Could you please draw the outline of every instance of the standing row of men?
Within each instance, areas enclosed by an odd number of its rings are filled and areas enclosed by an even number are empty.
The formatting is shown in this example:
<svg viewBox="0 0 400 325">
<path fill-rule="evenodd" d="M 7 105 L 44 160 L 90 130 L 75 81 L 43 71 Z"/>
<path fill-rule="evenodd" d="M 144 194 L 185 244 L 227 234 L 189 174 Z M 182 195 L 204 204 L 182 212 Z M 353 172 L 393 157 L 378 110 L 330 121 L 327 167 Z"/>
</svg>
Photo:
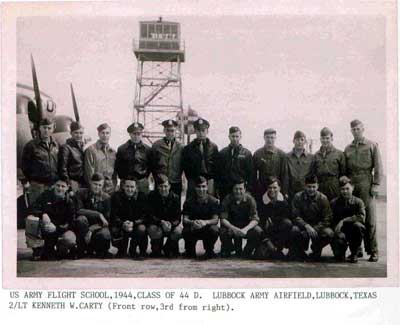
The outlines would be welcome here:
<svg viewBox="0 0 400 325">
<path fill-rule="evenodd" d="M 100 174 L 104 179 L 104 192 L 111 194 L 115 191 L 118 177 L 122 180 L 133 178 L 138 191 L 147 194 L 149 190 L 148 178 L 150 174 L 156 175 L 163 174 L 167 176 L 172 190 L 180 198 L 182 189 L 182 173 L 184 172 L 188 182 L 187 198 L 193 197 L 196 192 L 196 180 L 201 175 L 207 182 L 208 194 L 215 195 L 222 201 L 231 192 L 237 177 L 242 178 L 257 202 L 261 202 L 268 188 L 268 177 L 276 177 L 280 184 L 280 190 L 292 204 L 296 193 L 304 189 L 306 175 L 317 175 L 319 182 L 319 189 L 330 201 L 340 195 L 339 178 L 346 175 L 351 178 L 354 185 L 355 194 L 361 198 L 366 207 L 366 229 L 365 248 L 372 261 L 378 260 L 376 237 L 376 216 L 374 198 L 377 194 L 381 171 L 380 153 L 376 144 L 363 137 L 364 127 L 358 119 L 351 122 L 351 130 L 355 140 L 342 152 L 333 146 L 333 133 L 327 128 L 321 129 L 321 148 L 314 156 L 305 151 L 306 137 L 303 132 L 297 131 L 294 136 L 294 148 L 290 153 L 286 154 L 275 146 L 276 131 L 272 129 L 265 130 L 264 135 L 265 145 L 253 154 L 240 144 L 241 130 L 237 127 L 230 127 L 229 132 L 230 145 L 220 151 L 208 137 L 209 122 L 204 119 L 198 119 L 194 124 L 197 138 L 185 147 L 175 139 L 177 123 L 171 119 L 163 122 L 165 137 L 155 142 L 151 148 L 142 142 L 143 125 L 134 122 L 127 130 L 131 138 L 116 151 L 109 146 L 111 128 L 106 124 L 101 124 L 98 128 L 99 140 L 83 151 L 83 127 L 78 123 L 71 123 L 71 138 L 61 148 L 51 137 L 53 122 L 45 119 L 40 124 L 40 136 L 27 144 L 24 149 L 22 160 L 22 170 L 30 186 L 30 194 L 32 203 L 45 189 L 54 184 L 57 175 L 69 181 L 74 191 L 88 186 L 92 181 L 93 175 Z"/>
</svg>

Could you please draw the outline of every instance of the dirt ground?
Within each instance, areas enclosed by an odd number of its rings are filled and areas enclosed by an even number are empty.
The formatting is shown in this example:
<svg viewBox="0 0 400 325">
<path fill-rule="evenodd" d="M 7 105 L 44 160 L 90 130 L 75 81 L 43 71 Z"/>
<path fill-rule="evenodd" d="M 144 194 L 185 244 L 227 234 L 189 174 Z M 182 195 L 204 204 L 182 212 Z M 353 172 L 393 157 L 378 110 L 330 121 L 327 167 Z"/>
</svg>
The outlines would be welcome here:
<svg viewBox="0 0 400 325">
<path fill-rule="evenodd" d="M 173 260 L 161 258 L 148 258 L 142 261 L 136 261 L 128 258 L 122 259 L 111 259 L 103 260 L 91 258 L 76 260 L 48 261 L 33 262 L 29 260 L 32 251 L 26 247 L 24 234 L 24 230 L 18 230 L 17 277 L 98 277 L 133 278 L 138 277 L 209 278 L 293 278 L 297 277 L 312 278 L 322 278 L 326 277 L 341 278 L 372 277 L 386 277 L 387 270 L 386 265 L 387 250 L 386 243 L 386 202 L 380 199 L 377 203 L 378 221 L 379 262 L 375 263 L 368 262 L 365 255 L 357 264 L 343 263 L 336 263 L 333 259 L 330 247 L 324 247 L 322 262 L 257 261 L 231 258 L 220 258 L 204 261 L 193 259 L 185 259 L 181 258 Z M 204 252 L 200 241 L 197 246 L 198 255 Z M 220 244 L 219 239 L 216 246 L 216 252 L 220 251 Z M 182 253 L 183 249 L 182 239 L 179 246 Z"/>
</svg>

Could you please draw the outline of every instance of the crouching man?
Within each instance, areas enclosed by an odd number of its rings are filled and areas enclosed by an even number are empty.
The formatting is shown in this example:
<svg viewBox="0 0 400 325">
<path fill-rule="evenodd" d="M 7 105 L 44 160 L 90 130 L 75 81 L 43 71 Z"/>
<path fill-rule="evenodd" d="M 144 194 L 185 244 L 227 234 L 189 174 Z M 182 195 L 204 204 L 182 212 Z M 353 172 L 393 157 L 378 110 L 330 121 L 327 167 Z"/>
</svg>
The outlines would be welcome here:
<svg viewBox="0 0 400 325">
<path fill-rule="evenodd" d="M 183 236 L 185 243 L 186 257 L 192 258 L 196 257 L 196 244 L 198 240 L 202 240 L 205 251 L 204 259 L 207 259 L 215 257 L 214 246 L 219 234 L 218 222 L 220 209 L 218 200 L 214 197 L 208 194 L 208 189 L 207 178 L 200 176 L 194 179 L 195 189 L 195 195 L 186 200 L 183 207 Z"/>
<path fill-rule="evenodd" d="M 148 198 L 149 218 L 148 233 L 151 240 L 152 257 L 161 257 L 161 250 L 163 250 L 166 257 L 177 257 L 179 254 L 179 241 L 182 236 L 181 216 L 180 199 L 177 195 L 170 190 L 171 186 L 167 176 L 161 174 L 156 177 L 156 189 L 150 193 Z M 163 247 L 164 237 L 167 237 L 167 241 Z"/>
<path fill-rule="evenodd" d="M 109 258 L 113 256 L 109 251 L 111 240 L 111 235 L 108 227 L 110 218 L 111 202 L 110 197 L 107 193 L 103 192 L 104 182 L 104 175 L 95 172 L 91 178 L 89 189 L 81 189 L 76 193 L 77 209 L 76 229 L 78 240 L 78 246 L 79 256 L 82 257 L 87 253 L 95 252 L 96 257 L 105 258 Z"/>
<path fill-rule="evenodd" d="M 243 254 L 247 259 L 251 257 L 261 238 L 262 230 L 258 225 L 259 219 L 258 217 L 256 203 L 254 199 L 250 194 L 246 192 L 244 179 L 240 178 L 234 180 L 232 192 L 225 197 L 222 204 L 220 238 L 222 243 L 221 250 L 221 257 L 229 257 L 234 249 L 235 251 L 235 255 L 240 258 Z M 245 237 L 247 240 L 246 245 L 242 253 L 242 241 Z"/>
<path fill-rule="evenodd" d="M 37 260 L 41 259 L 46 260 L 65 257 L 69 257 L 74 258 L 76 254 L 76 237 L 72 229 L 72 224 L 75 217 L 75 211 L 73 202 L 68 193 L 68 184 L 65 178 L 57 180 L 53 188 L 48 189 L 41 194 L 32 206 L 32 214 L 27 217 L 26 224 L 26 238 L 27 246 L 33 249 L 32 259 Z"/>
<path fill-rule="evenodd" d="M 269 177 L 267 180 L 267 191 L 262 197 L 259 209 L 260 226 L 263 231 L 262 242 L 256 251 L 255 258 L 260 259 L 266 259 L 270 258 L 277 259 L 281 259 L 285 257 L 282 251 L 285 247 L 291 249 L 291 243 L 290 238 L 293 225 L 290 216 L 290 207 L 281 192 L 280 182 L 277 177 Z"/>
<path fill-rule="evenodd" d="M 333 231 L 330 227 L 332 214 L 329 202 L 326 196 L 318 191 L 318 180 L 316 176 L 308 176 L 305 180 L 305 190 L 296 194 L 292 203 L 292 213 L 294 224 L 292 231 L 293 248 L 294 258 L 303 260 L 307 257 L 306 253 L 311 239 L 311 246 L 312 254 L 308 257 L 312 260 L 316 261 L 320 260 L 323 247 L 331 243 L 334 235 Z"/>
<path fill-rule="evenodd" d="M 129 252 L 130 257 L 134 259 L 143 259 L 146 255 L 148 243 L 146 228 L 145 224 L 147 216 L 147 200 L 146 195 L 138 190 L 136 181 L 132 176 L 128 176 L 123 180 L 121 181 L 122 189 L 113 194 L 112 199 L 111 223 L 114 242 L 118 249 L 118 256 L 123 257 L 126 255 L 129 242 L 130 239 Z M 139 246 L 139 253 L 138 255 L 137 248 Z"/>
<path fill-rule="evenodd" d="M 357 252 L 362 242 L 365 230 L 365 207 L 363 201 L 353 195 L 354 186 L 349 178 L 343 175 L 339 180 L 340 192 L 340 196 L 332 200 L 331 205 L 333 216 L 333 220 L 332 225 L 335 232 L 334 238 L 332 244 L 332 248 L 336 260 L 340 261 L 344 261 L 347 248 L 349 246 L 351 254 L 348 259 L 349 262 L 354 263 L 358 262 Z"/>
</svg>

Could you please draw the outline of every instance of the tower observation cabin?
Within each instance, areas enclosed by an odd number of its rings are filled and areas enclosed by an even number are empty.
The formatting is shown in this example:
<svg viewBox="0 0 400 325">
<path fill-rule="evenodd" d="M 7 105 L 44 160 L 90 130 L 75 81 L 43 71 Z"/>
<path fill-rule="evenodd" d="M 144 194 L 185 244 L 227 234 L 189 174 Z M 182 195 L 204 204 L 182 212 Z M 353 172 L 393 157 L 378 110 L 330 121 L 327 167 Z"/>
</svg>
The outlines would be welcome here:
<svg viewBox="0 0 400 325">
<path fill-rule="evenodd" d="M 137 63 L 137 70 L 135 94 L 133 120 L 142 123 L 145 128 L 143 135 L 150 143 L 164 136 L 161 121 L 168 119 L 176 119 L 183 115 L 181 63 L 185 62 L 185 50 L 181 44 L 181 35 L 180 24 L 176 22 L 163 21 L 160 16 L 159 20 L 153 21 L 143 21 L 139 22 L 139 40 L 134 40 L 133 50 Z M 182 122 L 178 120 L 179 126 L 177 137 L 183 140 L 183 135 L 184 127 Z"/>
</svg>

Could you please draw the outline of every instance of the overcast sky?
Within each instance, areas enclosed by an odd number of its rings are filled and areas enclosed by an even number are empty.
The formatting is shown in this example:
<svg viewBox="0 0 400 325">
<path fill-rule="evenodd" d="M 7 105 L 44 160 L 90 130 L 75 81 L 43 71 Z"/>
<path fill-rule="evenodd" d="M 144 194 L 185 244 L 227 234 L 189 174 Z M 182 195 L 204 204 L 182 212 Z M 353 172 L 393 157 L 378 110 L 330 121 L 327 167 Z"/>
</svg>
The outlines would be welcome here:
<svg viewBox="0 0 400 325">
<path fill-rule="evenodd" d="M 378 142 L 385 157 L 386 72 L 385 67 L 385 18 L 374 16 L 261 16 L 229 16 L 210 17 L 202 16 L 162 17 L 166 20 L 181 22 L 182 35 L 186 45 L 186 61 L 182 66 L 184 106 L 190 105 L 211 123 L 210 138 L 221 147 L 227 145 L 227 130 L 232 124 L 241 127 L 243 134 L 243 144 L 253 151 L 263 145 L 262 133 L 265 128 L 274 127 L 278 132 L 277 145 L 287 151 L 291 149 L 293 133 L 298 129 L 303 130 L 310 138 L 318 139 L 320 129 L 326 125 L 333 130 L 335 144 L 340 150 L 352 140 L 349 125 L 350 120 L 358 118 L 365 122 L 367 137 Z M 92 139 L 97 138 L 96 125 L 106 121 L 112 126 L 112 145 L 116 147 L 127 140 L 126 127 L 132 122 L 132 107 L 135 91 L 136 59 L 132 51 L 132 40 L 138 37 L 138 21 L 158 19 L 154 17 L 103 17 L 99 18 L 49 17 L 25 17 L 18 20 L 17 54 L 17 80 L 31 86 L 30 53 L 34 55 L 41 90 L 51 95 L 57 104 L 59 114 L 73 115 L 69 84 L 73 83 L 80 111 L 81 119 Z"/>
</svg>

